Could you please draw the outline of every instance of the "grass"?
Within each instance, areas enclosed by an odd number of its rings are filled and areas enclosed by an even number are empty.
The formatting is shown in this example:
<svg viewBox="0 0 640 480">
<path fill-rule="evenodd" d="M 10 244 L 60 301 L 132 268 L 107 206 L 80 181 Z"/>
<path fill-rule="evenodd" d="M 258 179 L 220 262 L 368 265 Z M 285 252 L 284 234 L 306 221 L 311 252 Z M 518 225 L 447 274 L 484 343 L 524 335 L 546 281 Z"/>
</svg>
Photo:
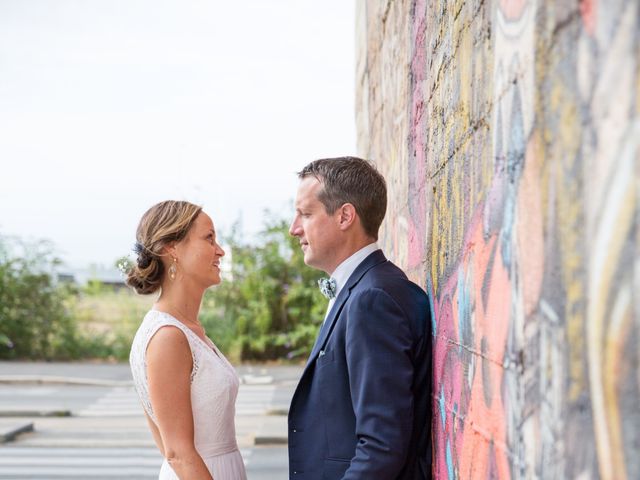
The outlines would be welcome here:
<svg viewBox="0 0 640 480">
<path fill-rule="evenodd" d="M 70 313 L 74 320 L 78 334 L 79 356 L 86 358 L 96 358 L 122 361 L 127 360 L 132 339 L 143 318 L 155 301 L 156 295 L 140 296 L 127 289 L 113 289 L 103 286 L 95 287 L 87 289 L 70 300 Z"/>
</svg>

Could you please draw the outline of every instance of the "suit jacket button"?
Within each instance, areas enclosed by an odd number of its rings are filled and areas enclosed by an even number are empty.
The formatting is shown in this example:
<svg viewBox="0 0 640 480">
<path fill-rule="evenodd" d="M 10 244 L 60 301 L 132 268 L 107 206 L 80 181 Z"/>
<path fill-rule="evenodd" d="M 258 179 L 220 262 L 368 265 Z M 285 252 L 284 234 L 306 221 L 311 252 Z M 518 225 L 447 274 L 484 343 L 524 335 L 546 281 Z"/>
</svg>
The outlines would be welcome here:
<svg viewBox="0 0 640 480">
<path fill-rule="evenodd" d="M 295 429 L 293 429 L 293 433 L 297 433 L 297 430 Z M 295 472 L 294 471 L 294 473 L 295 473 Z"/>
</svg>

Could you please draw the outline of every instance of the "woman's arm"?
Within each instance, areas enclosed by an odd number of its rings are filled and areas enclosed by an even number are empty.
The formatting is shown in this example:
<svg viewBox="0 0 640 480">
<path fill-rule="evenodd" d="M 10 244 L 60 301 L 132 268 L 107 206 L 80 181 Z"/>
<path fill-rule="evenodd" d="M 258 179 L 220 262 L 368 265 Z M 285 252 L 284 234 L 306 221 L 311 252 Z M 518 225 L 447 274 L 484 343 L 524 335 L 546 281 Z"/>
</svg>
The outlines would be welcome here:
<svg viewBox="0 0 640 480">
<path fill-rule="evenodd" d="M 165 457 L 180 480 L 212 480 L 212 476 L 195 448 L 193 418 L 191 402 L 191 386 L 192 356 L 188 342 L 183 332 L 177 327 L 167 326 L 159 329 L 148 344 L 146 356 L 148 384 L 151 404 L 156 417 Z"/>
<path fill-rule="evenodd" d="M 157 426 L 145 411 L 145 417 L 147 421 L 149 427 L 152 433 L 153 438 L 162 456 L 165 457 L 164 448 L 161 436 Z"/>
</svg>

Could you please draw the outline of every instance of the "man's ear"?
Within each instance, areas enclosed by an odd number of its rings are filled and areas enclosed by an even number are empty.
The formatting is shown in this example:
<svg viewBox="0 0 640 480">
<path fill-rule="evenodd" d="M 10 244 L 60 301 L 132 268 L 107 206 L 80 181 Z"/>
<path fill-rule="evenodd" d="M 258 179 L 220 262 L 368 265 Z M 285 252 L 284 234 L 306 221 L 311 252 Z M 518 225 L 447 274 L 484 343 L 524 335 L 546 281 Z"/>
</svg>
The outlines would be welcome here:
<svg viewBox="0 0 640 480">
<path fill-rule="evenodd" d="M 357 215 L 356 209 L 353 205 L 349 203 L 345 203 L 338 209 L 339 217 L 339 226 L 340 230 L 344 231 L 351 227 L 352 224 L 356 221 Z"/>
</svg>

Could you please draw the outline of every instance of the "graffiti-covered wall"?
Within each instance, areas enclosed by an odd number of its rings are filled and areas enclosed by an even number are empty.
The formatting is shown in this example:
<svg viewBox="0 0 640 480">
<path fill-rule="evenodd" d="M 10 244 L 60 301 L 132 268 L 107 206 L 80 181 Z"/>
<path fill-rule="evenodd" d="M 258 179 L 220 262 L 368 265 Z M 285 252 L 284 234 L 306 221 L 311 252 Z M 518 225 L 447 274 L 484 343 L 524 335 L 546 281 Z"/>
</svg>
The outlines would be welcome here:
<svg viewBox="0 0 640 480">
<path fill-rule="evenodd" d="M 497 0 L 491 1 L 357 0 L 357 118 L 360 156 L 372 159 L 387 178 L 390 198 L 381 240 L 388 254 L 432 294 L 434 315 L 434 468 L 438 478 L 640 479 L 640 87 L 640 3 L 636 0 L 561 2 L 546 0 Z"/>
</svg>

